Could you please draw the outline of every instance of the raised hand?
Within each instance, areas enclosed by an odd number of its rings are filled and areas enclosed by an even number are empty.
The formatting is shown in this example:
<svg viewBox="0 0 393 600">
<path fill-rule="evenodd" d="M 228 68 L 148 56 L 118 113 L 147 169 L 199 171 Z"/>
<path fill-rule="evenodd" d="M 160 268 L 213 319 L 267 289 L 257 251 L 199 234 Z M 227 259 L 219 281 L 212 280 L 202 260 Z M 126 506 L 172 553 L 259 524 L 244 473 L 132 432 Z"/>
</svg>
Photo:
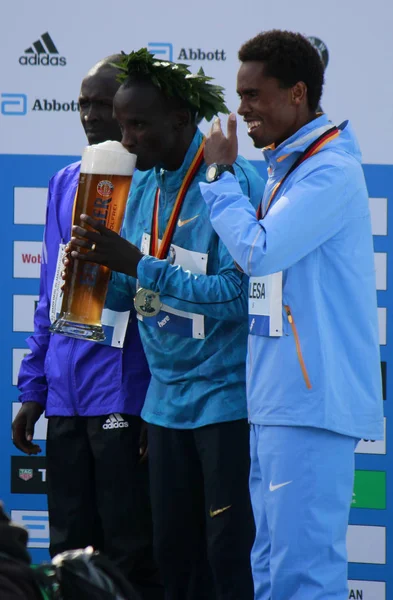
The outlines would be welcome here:
<svg viewBox="0 0 393 600">
<path fill-rule="evenodd" d="M 233 164 L 238 156 L 237 122 L 235 113 L 231 113 L 229 116 L 227 126 L 227 136 L 225 136 L 222 130 L 220 119 L 217 117 L 214 122 L 206 140 L 204 154 L 205 162 L 209 165 L 213 163 L 222 164 Z"/>
</svg>

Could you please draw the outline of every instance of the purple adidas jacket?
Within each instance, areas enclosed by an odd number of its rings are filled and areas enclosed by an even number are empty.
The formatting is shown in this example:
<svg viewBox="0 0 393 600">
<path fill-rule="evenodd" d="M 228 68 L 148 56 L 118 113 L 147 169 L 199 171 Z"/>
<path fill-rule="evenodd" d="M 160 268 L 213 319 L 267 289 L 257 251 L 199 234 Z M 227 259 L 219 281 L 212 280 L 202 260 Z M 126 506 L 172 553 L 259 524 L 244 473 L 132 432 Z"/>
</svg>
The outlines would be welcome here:
<svg viewBox="0 0 393 600">
<path fill-rule="evenodd" d="M 139 416 L 150 380 L 150 374 L 140 339 L 136 316 L 131 314 L 123 349 L 49 333 L 50 320 L 49 315 L 53 283 L 60 244 L 69 242 L 71 230 L 72 209 L 78 182 L 80 162 L 69 165 L 57 173 L 49 183 L 48 198 L 40 281 L 40 295 L 35 317 L 34 333 L 27 341 L 31 353 L 23 359 L 18 380 L 21 402 L 36 401 L 45 407 L 46 416 L 93 416 L 110 414 L 116 412 Z"/>
</svg>

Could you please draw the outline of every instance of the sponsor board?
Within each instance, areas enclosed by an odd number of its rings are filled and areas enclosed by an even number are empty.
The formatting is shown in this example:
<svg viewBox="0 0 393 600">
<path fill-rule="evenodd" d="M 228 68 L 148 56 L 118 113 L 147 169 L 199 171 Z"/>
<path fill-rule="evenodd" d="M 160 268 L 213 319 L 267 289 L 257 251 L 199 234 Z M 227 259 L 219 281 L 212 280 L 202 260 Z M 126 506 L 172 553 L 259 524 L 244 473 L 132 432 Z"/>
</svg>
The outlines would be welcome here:
<svg viewBox="0 0 393 600">
<path fill-rule="evenodd" d="M 0 111 L 3 116 L 23 116 L 27 114 L 27 98 L 26 94 L 20 93 L 0 93 Z"/>
<path fill-rule="evenodd" d="M 362 525 L 348 525 L 347 542 L 348 562 L 353 563 L 381 564 L 386 564 L 386 527 Z"/>
<path fill-rule="evenodd" d="M 73 100 L 60 100 L 53 98 L 43 98 L 35 97 L 33 101 L 29 104 L 31 112 L 72 112 L 79 112 L 79 105 L 77 101 Z"/>
<path fill-rule="evenodd" d="M 31 353 L 30 349 L 25 348 L 23 349 L 13 349 L 12 352 L 13 360 L 12 381 L 12 385 L 17 385 L 19 372 L 21 363 L 24 357 Z"/>
<path fill-rule="evenodd" d="M 40 239 L 35 235 L 25 234 L 26 229 L 12 227 L 12 186 L 46 186 L 51 174 L 63 166 L 53 155 L 62 154 L 66 157 L 80 153 L 86 141 L 71 101 L 76 100 L 80 80 L 98 57 L 94 52 L 102 5 L 92 12 L 82 2 L 80 24 L 74 19 L 73 40 L 67 33 L 67 23 L 59 27 L 68 14 L 54 3 L 52 14 L 46 15 L 46 23 L 33 4 L 23 7 L 24 19 L 16 29 L 5 28 L 4 78 L 0 98 L 0 120 L 3 131 L 1 151 L 4 155 L 7 193 L 4 203 L 9 209 L 5 222 L 6 268 L 4 312 L 6 327 L 3 344 L 5 393 L 4 424 L 2 448 L 7 484 L 10 451 L 9 402 L 17 397 L 17 390 L 11 388 L 10 352 L 15 346 L 22 347 L 28 334 L 11 333 L 12 311 L 11 294 L 32 294 L 38 291 L 38 279 L 12 280 L 13 243 L 15 239 Z M 389 252 L 388 202 L 392 202 L 391 132 L 392 128 L 390 101 L 393 91 L 392 78 L 384 77 L 384 64 L 393 56 L 388 16 L 389 2 L 385 0 L 378 11 L 358 11 L 355 2 L 342 3 L 339 8 L 332 6 L 327 19 L 321 20 L 316 10 L 301 15 L 295 3 L 272 6 L 264 14 L 263 30 L 277 27 L 301 31 L 310 36 L 328 71 L 322 106 L 334 123 L 350 118 L 363 153 L 370 194 L 372 225 L 377 253 Z M 201 65 L 224 88 L 229 109 L 235 110 L 238 104 L 235 91 L 238 47 L 253 34 L 246 19 L 231 30 L 231 13 L 223 4 L 216 7 L 221 20 L 222 35 L 218 35 L 214 19 L 206 19 L 209 9 L 208 3 L 196 10 L 189 6 L 177 7 L 184 12 L 184 27 L 180 30 L 173 18 L 149 20 L 148 15 L 161 8 L 154 3 L 142 7 L 133 47 L 145 46 L 149 40 L 158 40 L 149 46 L 159 59 L 179 60 L 180 53 L 195 73 Z M 388 479 L 390 466 L 387 442 L 360 441 L 357 452 L 375 455 L 358 461 L 363 469 L 386 469 Z M 101 40 L 102 57 L 123 48 L 128 52 L 129 26 L 120 18 L 116 31 L 106 28 Z M 367 600 L 386 600 L 385 584 L 377 581 L 357 581 L 350 581 L 348 598 Z M 372 523 L 374 513 L 360 507 L 376 502 L 367 497 L 364 501 L 355 487 L 358 508 L 352 511 L 351 522 L 387 524 L 391 521 L 390 506 Z M 385 579 L 391 586 L 393 577 L 388 566 L 357 564 L 349 568 L 350 578 Z M 376 257 L 377 284 L 379 291 L 379 305 L 390 309 L 391 301 L 385 265 Z M 45 509 L 44 496 L 14 497 L 14 504 L 7 488 L 4 499 L 7 507 Z M 261 157 L 260 151 L 254 148 L 247 135 L 246 128 L 238 117 L 240 153 L 258 162 Z M 29 216 L 27 207 L 19 211 L 14 221 L 19 223 L 44 224 L 46 198 L 42 197 L 42 209 Z M 390 331 L 385 319 L 381 326 L 382 356 L 388 362 L 390 354 Z M 5 3 L 4 22 L 17 22 L 21 10 L 17 3 Z M 371 79 L 359 95 L 356 70 L 351 66 L 361 64 Z M 31 471 L 27 466 L 19 482 L 29 486 Z M 93 19 L 92 27 L 83 32 L 84 16 Z M 349 33 L 347 25 L 356 10 L 358 18 Z M 40 562 L 43 553 L 32 550 L 33 562 Z M 376 111 L 375 89 L 379 89 L 382 100 Z M 374 32 L 373 44 L 364 44 L 369 32 Z M 43 157 L 56 166 L 52 169 L 40 162 Z M 83 40 L 87 51 L 82 55 L 78 40 Z M 254 7 L 244 5 L 245 14 Z M 15 164 L 7 156 L 15 154 Z M 384 395 L 386 399 L 386 377 L 384 377 Z M 389 397 L 384 408 L 389 413 Z M 24 126 L 22 136 L 17 124 Z M 117 10 L 127 10 L 126 3 Z"/>
<path fill-rule="evenodd" d="M 369 198 L 369 203 L 371 216 L 372 230 L 373 235 L 378 236 L 386 236 L 388 233 L 387 225 L 388 215 L 387 202 L 387 198 Z"/>
<path fill-rule="evenodd" d="M 376 252 L 374 255 L 374 259 L 376 274 L 376 286 L 377 290 L 383 290 L 383 291 L 387 289 L 387 253 Z"/>
<path fill-rule="evenodd" d="M 384 419 L 384 440 L 380 440 L 376 441 L 372 440 L 360 440 L 356 448 L 355 453 L 360 454 L 371 454 L 382 455 L 386 454 L 386 416 Z"/>
<path fill-rule="evenodd" d="M 18 332 L 34 332 L 34 315 L 39 298 L 39 295 L 13 295 L 13 331 Z"/>
<path fill-rule="evenodd" d="M 378 313 L 379 335 L 379 341 L 380 345 L 386 345 L 387 343 L 387 308 L 383 307 L 378 307 Z"/>
<path fill-rule="evenodd" d="M 49 548 L 49 528 L 48 511 L 11 510 L 11 520 L 27 529 L 29 536 L 28 545 L 27 543 L 28 548 Z"/>
<path fill-rule="evenodd" d="M 11 492 L 21 494 L 46 494 L 46 457 L 18 456 L 11 456 Z"/>
<path fill-rule="evenodd" d="M 353 580 L 349 580 L 348 585 L 349 589 L 348 600 L 386 600 L 386 583 L 381 581 L 371 581 Z"/>
<path fill-rule="evenodd" d="M 35 41 L 29 46 L 19 58 L 19 64 L 23 66 L 38 67 L 36 66 L 49 67 L 66 67 L 67 61 L 65 57 L 61 56 L 53 39 L 49 32 L 45 32 Z"/>
<path fill-rule="evenodd" d="M 319 54 L 324 67 L 326 69 L 328 65 L 329 61 L 329 52 L 325 42 L 318 38 L 314 36 L 308 36 L 308 39 L 317 50 Z"/>
<path fill-rule="evenodd" d="M 40 273 L 42 250 L 42 242 L 22 241 L 14 241 L 14 278 L 40 278 Z"/>
<path fill-rule="evenodd" d="M 33 187 L 14 187 L 14 224 L 22 224 L 45 225 L 46 217 L 47 188 Z"/>
<path fill-rule="evenodd" d="M 38 113 L 72 113 L 79 112 L 79 106 L 78 101 L 71 99 L 60 99 L 52 97 L 35 97 L 31 99 L 24 93 L 2 93 L 0 97 L 1 99 L 1 114 L 5 116 L 26 116 L 29 112 Z"/>
<path fill-rule="evenodd" d="M 148 48 L 149 52 L 156 56 L 160 60 L 164 60 L 178 62 L 199 62 L 227 61 L 227 53 L 225 49 L 213 47 L 202 47 L 174 46 L 173 43 L 167 42 L 148 42 Z"/>
<path fill-rule="evenodd" d="M 353 508 L 380 509 L 386 509 L 386 472 L 382 471 L 356 470 L 355 473 L 354 489 L 351 507 Z"/>
</svg>

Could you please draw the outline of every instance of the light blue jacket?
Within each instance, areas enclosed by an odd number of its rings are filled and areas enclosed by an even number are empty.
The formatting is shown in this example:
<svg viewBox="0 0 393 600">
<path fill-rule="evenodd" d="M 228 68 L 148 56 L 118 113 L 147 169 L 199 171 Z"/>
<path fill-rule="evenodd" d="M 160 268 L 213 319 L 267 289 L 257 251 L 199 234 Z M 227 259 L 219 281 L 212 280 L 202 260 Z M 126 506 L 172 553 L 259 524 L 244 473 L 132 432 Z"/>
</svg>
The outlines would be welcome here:
<svg viewBox="0 0 393 600">
<path fill-rule="evenodd" d="M 259 221 L 233 175 L 227 174 L 211 185 L 201 183 L 201 190 L 210 209 L 212 224 L 233 257 L 249 276 L 263 276 L 283 271 L 283 337 L 263 337 L 259 335 L 249 335 L 247 374 L 249 419 L 255 424 L 313 426 L 360 438 L 383 439 L 383 415 L 374 258 L 368 195 L 360 162 L 361 155 L 351 127 L 347 122 L 339 137 L 331 141 L 318 153 L 301 164 L 285 182 L 264 219 Z M 284 175 L 302 151 L 330 125 L 327 117 L 323 115 L 305 126 L 275 149 L 266 149 L 264 153 L 269 166 L 269 176 L 264 196 L 265 207 L 274 186 Z"/>
<path fill-rule="evenodd" d="M 194 179 L 185 198 L 179 217 L 181 224 L 176 226 L 169 258 L 180 252 L 175 247 L 204 254 L 207 268 L 206 274 L 200 274 L 146 255 L 138 265 L 138 277 L 140 286 L 160 293 L 161 302 L 187 315 L 183 316 L 162 311 L 155 317 L 145 318 L 139 329 L 152 377 L 145 401 L 142 416 L 147 422 L 162 426 L 185 429 L 247 417 L 245 376 L 246 350 L 248 330 L 247 321 L 247 301 L 248 277 L 239 272 L 227 250 L 211 226 L 208 210 L 200 192 L 199 183 L 205 180 L 206 167 L 203 163 Z M 180 169 L 173 172 L 155 169 L 140 174 L 133 182 L 124 222 L 123 235 L 140 249 L 143 235 L 151 233 L 152 214 L 156 189 L 160 187 L 159 234 L 161 238 L 170 217 L 176 196 L 188 168 L 202 140 L 202 134 L 197 131 Z M 242 190 L 251 199 L 253 212 L 261 201 L 264 185 L 257 172 L 247 161 L 240 157 L 234 165 Z M 114 273 L 107 297 L 107 305 L 114 310 L 127 310 L 135 295 L 135 279 Z M 204 316 L 204 337 L 193 331 L 193 321 L 188 317 L 192 312 Z"/>
</svg>

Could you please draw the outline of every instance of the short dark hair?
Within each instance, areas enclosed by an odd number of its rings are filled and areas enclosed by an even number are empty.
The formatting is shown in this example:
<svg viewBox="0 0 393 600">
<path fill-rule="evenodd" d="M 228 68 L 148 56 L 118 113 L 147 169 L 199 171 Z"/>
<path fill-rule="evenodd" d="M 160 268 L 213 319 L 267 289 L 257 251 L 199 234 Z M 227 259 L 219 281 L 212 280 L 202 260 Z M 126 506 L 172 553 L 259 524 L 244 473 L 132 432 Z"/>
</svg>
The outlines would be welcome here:
<svg viewBox="0 0 393 600">
<path fill-rule="evenodd" d="M 123 57 L 121 53 L 117 54 L 113 54 L 102 59 L 93 65 L 89 70 L 86 75 L 87 76 L 93 73 L 101 72 L 113 71 L 114 75 L 116 74 L 116 65 L 120 63 Z M 120 68 L 119 71 L 120 74 Z"/>
<path fill-rule="evenodd" d="M 259 34 L 242 45 L 238 54 L 240 62 L 259 61 L 264 63 L 266 75 L 276 78 L 285 89 L 291 87 L 301 80 L 307 87 L 308 105 L 311 111 L 316 111 L 322 94 L 324 80 L 324 67 L 318 52 L 308 39 L 298 33 L 280 30 L 271 30 Z"/>
<path fill-rule="evenodd" d="M 120 53 L 116 54 L 114 54 L 106 57 L 98 62 L 96 66 L 100 66 L 99 67 L 100 70 L 113 69 L 117 68 L 113 65 L 116 65 L 121 62 L 122 58 L 123 60 L 123 55 Z"/>
<path fill-rule="evenodd" d="M 224 88 L 211 82 L 213 78 L 206 76 L 202 68 L 194 74 L 189 70 L 188 65 L 159 60 L 145 47 L 124 55 L 120 67 L 121 73 L 119 80 L 127 85 L 137 82 L 149 82 L 161 91 L 162 97 L 174 107 L 179 108 L 185 108 L 198 120 L 204 118 L 209 121 L 220 112 L 226 114 L 230 112 L 224 103 Z"/>
</svg>

